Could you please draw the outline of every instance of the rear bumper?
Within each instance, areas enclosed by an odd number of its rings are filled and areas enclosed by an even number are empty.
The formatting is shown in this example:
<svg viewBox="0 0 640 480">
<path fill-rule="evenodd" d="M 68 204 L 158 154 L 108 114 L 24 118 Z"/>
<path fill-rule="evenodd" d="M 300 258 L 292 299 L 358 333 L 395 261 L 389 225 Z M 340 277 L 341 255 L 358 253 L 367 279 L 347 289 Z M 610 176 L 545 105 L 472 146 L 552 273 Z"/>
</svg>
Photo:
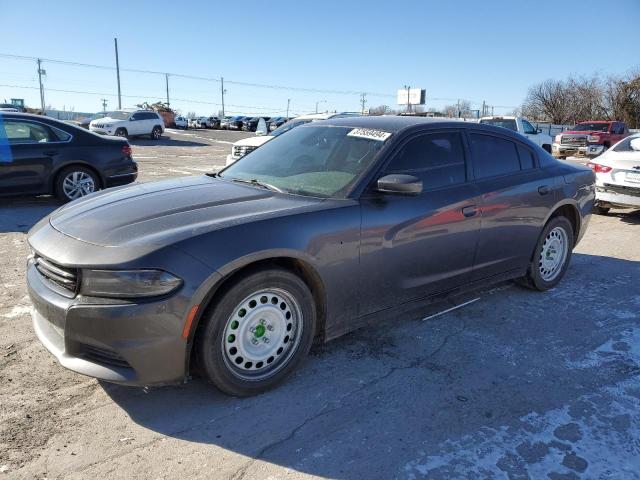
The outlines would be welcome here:
<svg viewBox="0 0 640 480">
<path fill-rule="evenodd" d="M 603 206 L 609 205 L 615 207 L 621 207 L 640 208 L 640 188 L 612 185 L 598 185 L 596 188 L 596 201 Z"/>
<path fill-rule="evenodd" d="M 554 143 L 552 145 L 552 152 L 551 152 L 554 157 L 567 156 L 574 156 L 595 157 L 603 153 L 604 149 L 603 145 L 574 146 L 569 145 L 565 145 Z"/>
<path fill-rule="evenodd" d="M 137 178 L 138 173 L 136 172 L 115 175 L 108 177 L 105 181 L 106 185 L 105 186 L 106 188 L 124 185 L 134 182 Z"/>
</svg>

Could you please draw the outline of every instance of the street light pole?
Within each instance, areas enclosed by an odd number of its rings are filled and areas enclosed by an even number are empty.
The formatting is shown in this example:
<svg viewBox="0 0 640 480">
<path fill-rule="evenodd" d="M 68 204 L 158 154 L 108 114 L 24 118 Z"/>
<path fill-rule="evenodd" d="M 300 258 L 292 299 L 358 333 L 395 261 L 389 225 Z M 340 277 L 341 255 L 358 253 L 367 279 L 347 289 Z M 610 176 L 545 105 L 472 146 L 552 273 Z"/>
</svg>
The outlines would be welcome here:
<svg viewBox="0 0 640 480">
<path fill-rule="evenodd" d="M 224 79 L 225 78 L 221 77 L 221 93 L 222 113 L 222 119 L 220 120 L 224 120 L 225 116 L 225 112 L 224 97 L 225 93 L 224 84 Z"/>
<path fill-rule="evenodd" d="M 120 77 L 119 62 L 118 47 L 117 38 L 114 38 L 115 50 L 116 65 L 117 77 L 118 101 L 118 109 L 122 109 L 121 100 L 121 94 Z"/>
<path fill-rule="evenodd" d="M 45 113 L 45 109 L 44 90 L 42 80 L 42 75 L 44 72 L 41 67 L 41 61 L 38 57 L 37 62 L 38 69 L 39 85 L 40 91 L 41 109 L 43 116 Z"/>
<path fill-rule="evenodd" d="M 167 72 L 165 75 L 166 88 L 166 92 L 167 106 L 171 105 L 170 104 L 169 89 L 169 75 Z"/>
</svg>

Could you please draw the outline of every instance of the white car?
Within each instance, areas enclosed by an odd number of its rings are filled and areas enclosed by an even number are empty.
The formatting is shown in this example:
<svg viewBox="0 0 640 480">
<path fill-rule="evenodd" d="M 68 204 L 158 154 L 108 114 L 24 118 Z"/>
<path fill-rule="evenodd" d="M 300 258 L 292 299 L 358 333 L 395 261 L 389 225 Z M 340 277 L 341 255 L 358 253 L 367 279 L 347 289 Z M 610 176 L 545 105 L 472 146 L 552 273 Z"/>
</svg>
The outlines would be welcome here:
<svg viewBox="0 0 640 480">
<path fill-rule="evenodd" d="M 91 121 L 89 125 L 89 130 L 95 133 L 106 135 L 112 135 L 124 137 L 129 137 L 145 135 L 149 135 L 152 139 L 157 140 L 161 137 L 164 131 L 164 122 L 161 116 L 157 112 L 149 110 L 118 110 L 111 112 L 105 117 Z"/>
<path fill-rule="evenodd" d="M 605 214 L 613 207 L 630 208 L 640 208 L 640 134 L 635 134 L 620 141 L 596 158 L 590 161 L 587 165 L 596 173 L 596 203 L 594 208 L 596 213 Z"/>
<path fill-rule="evenodd" d="M 311 114 L 299 116 L 285 123 L 267 135 L 258 135 L 240 140 L 234 143 L 231 150 L 231 154 L 227 155 L 226 160 L 226 166 L 230 165 L 247 154 L 276 137 L 298 126 L 315 121 L 350 116 L 354 116 L 354 114 L 344 113 L 324 113 L 320 114 Z"/>
<path fill-rule="evenodd" d="M 174 118 L 174 123 L 176 128 L 187 129 L 188 127 L 188 120 L 186 117 L 178 116 Z"/>
<path fill-rule="evenodd" d="M 549 153 L 553 152 L 552 151 L 553 138 L 550 135 L 542 133 L 540 129 L 535 128 L 531 123 L 522 117 L 510 116 L 490 116 L 480 118 L 478 123 L 492 125 L 510 129 L 519 133 L 538 145 Z"/>
</svg>

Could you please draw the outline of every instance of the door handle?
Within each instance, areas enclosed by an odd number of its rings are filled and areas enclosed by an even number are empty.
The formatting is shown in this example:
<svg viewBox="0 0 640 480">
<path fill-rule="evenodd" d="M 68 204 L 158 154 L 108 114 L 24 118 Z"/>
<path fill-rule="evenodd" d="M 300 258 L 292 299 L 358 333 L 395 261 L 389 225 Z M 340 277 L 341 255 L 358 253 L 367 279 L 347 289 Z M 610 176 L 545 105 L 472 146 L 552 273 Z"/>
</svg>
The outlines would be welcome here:
<svg viewBox="0 0 640 480">
<path fill-rule="evenodd" d="M 476 215 L 478 211 L 477 206 L 475 205 L 469 205 L 462 208 L 462 212 L 464 217 L 472 217 Z"/>
<path fill-rule="evenodd" d="M 538 187 L 538 193 L 541 195 L 545 195 L 551 192 L 551 188 L 549 186 L 545 185 Z"/>
<path fill-rule="evenodd" d="M 58 152 L 56 151 L 46 151 L 42 153 L 46 156 L 53 156 L 58 154 Z"/>
</svg>

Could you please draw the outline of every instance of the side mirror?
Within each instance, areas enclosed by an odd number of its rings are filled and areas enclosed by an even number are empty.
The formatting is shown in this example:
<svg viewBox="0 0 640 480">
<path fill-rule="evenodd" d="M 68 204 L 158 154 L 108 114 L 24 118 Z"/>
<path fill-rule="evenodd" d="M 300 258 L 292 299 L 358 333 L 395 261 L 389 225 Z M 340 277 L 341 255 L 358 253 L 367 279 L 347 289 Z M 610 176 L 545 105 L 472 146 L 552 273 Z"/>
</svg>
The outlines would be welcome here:
<svg viewBox="0 0 640 480">
<path fill-rule="evenodd" d="M 422 181 L 416 177 L 411 175 L 397 174 L 389 174 L 377 180 L 377 191 L 390 194 L 409 195 L 416 195 L 421 193 L 423 188 Z"/>
</svg>

